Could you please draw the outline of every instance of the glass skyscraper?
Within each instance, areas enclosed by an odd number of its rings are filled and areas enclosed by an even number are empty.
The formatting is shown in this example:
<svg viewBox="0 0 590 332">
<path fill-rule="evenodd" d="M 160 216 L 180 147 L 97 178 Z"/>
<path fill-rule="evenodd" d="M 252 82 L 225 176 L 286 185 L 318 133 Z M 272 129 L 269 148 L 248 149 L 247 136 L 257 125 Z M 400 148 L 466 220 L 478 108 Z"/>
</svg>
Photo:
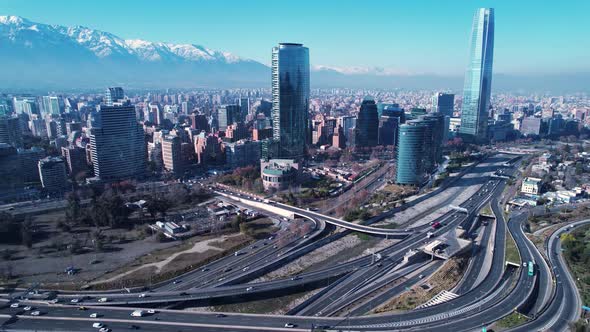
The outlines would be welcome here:
<svg viewBox="0 0 590 332">
<path fill-rule="evenodd" d="M 372 147 L 378 145 L 378 137 L 379 119 L 377 106 L 374 99 L 367 96 L 362 102 L 356 122 L 356 132 L 355 145 L 361 147 Z"/>
<path fill-rule="evenodd" d="M 309 50 L 301 44 L 289 43 L 282 43 L 272 49 L 272 104 L 273 138 L 278 144 L 278 158 L 298 159 L 304 157 L 308 131 L 308 115 L 310 86 Z"/>
<path fill-rule="evenodd" d="M 494 32 L 494 11 L 490 8 L 481 8 L 474 14 L 470 43 L 469 63 L 467 69 L 465 77 L 460 132 L 464 137 L 476 141 L 480 141 L 486 138 L 488 113 L 490 102 L 492 75 Z"/>
</svg>

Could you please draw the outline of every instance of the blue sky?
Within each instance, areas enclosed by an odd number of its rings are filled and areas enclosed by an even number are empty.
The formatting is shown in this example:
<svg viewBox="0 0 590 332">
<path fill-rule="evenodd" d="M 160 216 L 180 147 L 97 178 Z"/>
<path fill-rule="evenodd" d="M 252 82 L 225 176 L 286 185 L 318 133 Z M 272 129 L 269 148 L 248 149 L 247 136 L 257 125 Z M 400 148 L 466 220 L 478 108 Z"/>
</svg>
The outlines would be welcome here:
<svg viewBox="0 0 590 332">
<path fill-rule="evenodd" d="M 42 23 L 66 25 L 82 25 L 106 31 L 127 39 L 135 38 L 157 41 L 200 44 L 213 49 L 227 51 L 268 64 L 272 46 L 281 41 L 301 42 L 309 47 L 312 65 L 343 67 L 378 67 L 401 73 L 425 73 L 447 75 L 462 75 L 467 62 L 468 41 L 473 13 L 477 7 L 495 7 L 496 25 L 494 71 L 498 73 L 515 74 L 548 73 L 590 71 L 590 25 L 586 16 L 590 9 L 590 0 L 550 1 L 512 0 L 483 1 L 467 0 L 425 0 L 421 1 L 377 0 L 298 0 L 294 1 L 240 0 L 52 0 L 0 0 L 0 15 L 17 15 Z"/>
</svg>

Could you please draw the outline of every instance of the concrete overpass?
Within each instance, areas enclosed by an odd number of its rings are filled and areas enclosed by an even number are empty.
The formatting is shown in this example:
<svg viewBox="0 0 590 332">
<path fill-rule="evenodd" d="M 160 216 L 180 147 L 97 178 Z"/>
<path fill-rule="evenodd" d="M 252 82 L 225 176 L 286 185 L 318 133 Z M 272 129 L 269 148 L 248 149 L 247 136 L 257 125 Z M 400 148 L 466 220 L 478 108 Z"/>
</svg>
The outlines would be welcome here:
<svg viewBox="0 0 590 332">
<path fill-rule="evenodd" d="M 228 191 L 214 191 L 218 194 L 227 197 L 244 204 L 280 215 L 291 218 L 298 215 L 308 218 L 314 218 L 322 220 L 326 223 L 351 230 L 369 234 L 385 236 L 395 238 L 404 238 L 412 233 L 411 231 L 404 231 L 392 229 L 379 228 L 375 227 L 357 224 L 328 216 L 315 212 L 275 202 L 266 203 L 257 199 L 248 197 L 242 193 L 238 196 Z"/>
</svg>

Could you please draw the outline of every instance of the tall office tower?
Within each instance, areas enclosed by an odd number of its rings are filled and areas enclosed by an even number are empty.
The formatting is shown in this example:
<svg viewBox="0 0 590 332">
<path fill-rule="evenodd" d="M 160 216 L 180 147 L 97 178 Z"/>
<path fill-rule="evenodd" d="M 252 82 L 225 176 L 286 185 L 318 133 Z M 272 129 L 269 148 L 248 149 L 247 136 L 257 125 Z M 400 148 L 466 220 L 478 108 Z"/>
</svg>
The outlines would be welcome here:
<svg viewBox="0 0 590 332">
<path fill-rule="evenodd" d="M 357 118 L 356 123 L 355 145 L 361 147 L 372 147 L 378 145 L 378 132 L 379 122 L 377 106 L 373 98 L 369 97 L 365 97 L 362 102 Z"/>
<path fill-rule="evenodd" d="M 244 121 L 246 117 L 250 112 L 250 102 L 249 98 L 241 98 L 239 99 L 240 113 L 240 121 Z"/>
<path fill-rule="evenodd" d="M 61 153 L 66 163 L 68 174 L 73 177 L 75 177 L 80 174 L 88 170 L 86 159 L 86 152 L 84 148 L 74 147 L 61 147 Z"/>
<path fill-rule="evenodd" d="M 425 167 L 426 171 L 430 171 L 434 170 L 435 166 L 439 164 L 442 160 L 442 146 L 444 142 L 445 132 L 445 116 L 440 113 L 431 113 L 421 117 L 422 121 L 426 122 L 431 128 L 432 134 L 431 138 L 431 142 L 426 142 L 426 147 L 429 152 L 429 162 L 427 162 Z"/>
<path fill-rule="evenodd" d="M 172 136 L 168 135 L 163 138 L 161 145 L 163 162 L 164 167 L 167 171 L 179 174 L 184 171 L 184 165 L 182 156 L 181 151 L 181 139 L 177 136 Z"/>
<path fill-rule="evenodd" d="M 124 99 L 124 91 L 122 87 L 110 87 L 106 89 L 105 98 L 105 105 L 108 106 L 113 106 L 114 102 L 119 102 Z"/>
<path fill-rule="evenodd" d="M 22 148 L 23 146 L 22 132 L 19 119 L 18 117 L 0 116 L 0 143 L 5 143 L 10 145 L 16 148 Z"/>
<path fill-rule="evenodd" d="M 238 105 L 223 105 L 218 108 L 217 112 L 218 130 L 222 131 L 226 130 L 228 126 L 237 121 L 237 117 L 239 116 L 239 112 L 240 108 Z"/>
<path fill-rule="evenodd" d="M 393 145 L 397 145 L 397 133 L 400 123 L 400 118 L 398 117 L 385 116 L 381 116 L 379 123 L 378 140 L 378 144 L 384 146 Z"/>
<path fill-rule="evenodd" d="M 310 77 L 309 50 L 301 44 L 287 43 L 282 43 L 272 49 L 272 104 L 273 138 L 278 144 L 278 156 L 273 157 L 292 159 L 299 159 L 305 157 L 307 137 L 309 133 L 308 122 L 309 114 Z"/>
<path fill-rule="evenodd" d="M 188 102 L 185 101 L 181 103 L 181 108 L 182 114 L 184 114 L 188 115 L 189 111 L 188 113 Z"/>
<path fill-rule="evenodd" d="M 429 173 L 433 171 L 436 165 L 441 160 L 442 130 L 444 127 L 444 117 L 438 113 L 431 116 L 424 116 L 419 119 L 409 121 L 399 127 L 397 157 L 396 183 L 406 185 L 421 185 L 427 178 Z"/>
<path fill-rule="evenodd" d="M 57 127 L 57 123 L 52 119 L 47 119 L 46 122 L 46 129 L 47 135 L 49 139 L 53 139 L 57 137 L 58 135 Z"/>
<path fill-rule="evenodd" d="M 40 177 L 43 188 L 49 193 L 61 193 L 65 192 L 67 188 L 67 184 L 66 167 L 63 159 L 59 157 L 46 157 L 46 158 L 39 160 L 38 166 L 39 172 Z"/>
<path fill-rule="evenodd" d="M 106 181 L 130 178 L 142 175 L 145 171 L 146 157 L 146 146 L 142 126 L 136 121 L 135 114 L 135 110 L 133 106 L 101 106 L 98 119 L 90 131 L 90 142 L 92 150 L 92 159 L 95 175 L 101 179 Z"/>
<path fill-rule="evenodd" d="M 206 115 L 202 114 L 191 114 L 189 117 L 191 121 L 191 127 L 192 129 L 204 131 L 209 132 L 209 128 L 208 121 Z"/>
<path fill-rule="evenodd" d="M 20 174 L 22 174 L 22 178 L 25 183 L 39 183 L 40 180 L 38 166 L 38 161 L 47 156 L 44 149 L 37 147 L 33 147 L 30 149 L 18 149 L 18 158 L 20 162 Z"/>
<path fill-rule="evenodd" d="M 490 101 L 492 78 L 493 50 L 494 40 L 494 11 L 490 8 L 480 8 L 474 16 L 470 44 L 469 63 L 465 77 L 461 121 L 460 134 L 469 140 L 476 141 L 480 141 L 485 139 L 487 132 L 488 110 L 490 106 Z"/>
<path fill-rule="evenodd" d="M 452 117 L 454 109 L 454 94 L 442 93 L 439 92 L 434 95 L 432 99 L 432 108 L 431 112 L 440 112 L 443 116 L 447 116 Z"/>
</svg>

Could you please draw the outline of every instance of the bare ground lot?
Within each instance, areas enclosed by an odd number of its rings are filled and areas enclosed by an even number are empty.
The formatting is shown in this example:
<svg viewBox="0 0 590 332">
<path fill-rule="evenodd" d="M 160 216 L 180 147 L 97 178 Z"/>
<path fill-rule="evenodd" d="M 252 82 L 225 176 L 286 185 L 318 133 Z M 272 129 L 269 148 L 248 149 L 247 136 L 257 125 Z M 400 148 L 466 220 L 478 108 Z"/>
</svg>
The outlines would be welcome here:
<svg viewBox="0 0 590 332">
<path fill-rule="evenodd" d="M 197 236 L 181 241 L 159 242 L 157 237 L 145 231 L 145 225 L 139 225 L 131 229 L 119 229 L 101 228 L 100 233 L 106 244 L 99 250 L 94 246 L 92 234 L 100 230 L 93 227 L 77 227 L 68 232 L 63 231 L 56 225 L 65 219 L 65 212 L 54 212 L 32 218 L 35 231 L 33 245 L 30 249 L 22 245 L 0 244 L 0 284 L 21 285 L 40 283 L 43 287 L 52 288 L 77 289 L 83 285 L 100 280 L 109 281 L 102 287 L 125 285 L 131 285 L 136 281 L 144 280 L 148 275 L 151 280 L 180 271 L 221 256 L 230 249 L 245 245 L 251 241 L 253 236 L 264 236 L 265 232 L 276 230 L 271 220 L 264 218 L 251 222 L 255 231 L 251 236 L 227 232 Z M 69 276 L 64 270 L 69 267 L 74 267 L 78 272 Z M 116 277 L 127 272 L 123 279 Z M 72 250 L 72 243 L 76 246 L 77 250 Z"/>
</svg>

